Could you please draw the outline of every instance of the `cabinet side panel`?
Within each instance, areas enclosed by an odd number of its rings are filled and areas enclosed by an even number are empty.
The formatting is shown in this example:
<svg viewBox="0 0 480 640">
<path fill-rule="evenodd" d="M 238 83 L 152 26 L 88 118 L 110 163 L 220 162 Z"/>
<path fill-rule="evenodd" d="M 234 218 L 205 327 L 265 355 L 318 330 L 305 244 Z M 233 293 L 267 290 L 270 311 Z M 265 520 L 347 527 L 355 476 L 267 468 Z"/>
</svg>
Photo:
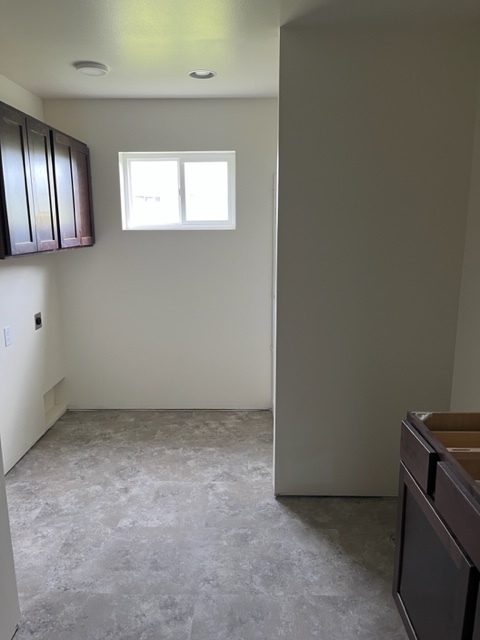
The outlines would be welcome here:
<svg viewBox="0 0 480 640">
<path fill-rule="evenodd" d="M 480 593 L 479 591 L 477 598 L 476 612 L 475 617 L 475 621 L 473 635 L 473 640 L 480 640 Z"/>
</svg>

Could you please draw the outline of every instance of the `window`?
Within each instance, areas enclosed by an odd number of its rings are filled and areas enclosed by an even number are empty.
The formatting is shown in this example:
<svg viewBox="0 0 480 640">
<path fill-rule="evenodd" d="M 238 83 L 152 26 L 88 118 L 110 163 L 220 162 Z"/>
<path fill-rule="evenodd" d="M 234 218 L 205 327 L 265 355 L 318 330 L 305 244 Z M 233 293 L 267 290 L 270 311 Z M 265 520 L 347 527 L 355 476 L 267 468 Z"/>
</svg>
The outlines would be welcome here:
<svg viewBox="0 0 480 640">
<path fill-rule="evenodd" d="M 214 152 L 119 152 L 120 181 L 122 201 L 122 215 L 123 229 L 129 230 L 168 229 L 235 229 L 235 151 L 216 151 Z"/>
</svg>

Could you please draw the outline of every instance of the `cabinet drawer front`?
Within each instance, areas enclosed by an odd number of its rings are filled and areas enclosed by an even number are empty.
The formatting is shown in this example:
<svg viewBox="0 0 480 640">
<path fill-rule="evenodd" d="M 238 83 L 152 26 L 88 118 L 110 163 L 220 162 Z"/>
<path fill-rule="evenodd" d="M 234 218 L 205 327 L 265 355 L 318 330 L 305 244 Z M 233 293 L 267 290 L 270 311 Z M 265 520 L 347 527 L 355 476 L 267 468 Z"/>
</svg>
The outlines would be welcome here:
<svg viewBox="0 0 480 640">
<path fill-rule="evenodd" d="M 477 567 L 480 567 L 480 508 L 445 463 L 438 463 L 437 468 L 435 494 L 435 505 L 439 513 L 451 529 L 461 545 Z"/>
<path fill-rule="evenodd" d="M 435 485 L 435 474 L 438 455 L 432 447 L 411 427 L 406 422 L 402 422 L 401 433 L 401 459 L 418 484 L 424 492 L 430 495 L 433 493 Z"/>
</svg>

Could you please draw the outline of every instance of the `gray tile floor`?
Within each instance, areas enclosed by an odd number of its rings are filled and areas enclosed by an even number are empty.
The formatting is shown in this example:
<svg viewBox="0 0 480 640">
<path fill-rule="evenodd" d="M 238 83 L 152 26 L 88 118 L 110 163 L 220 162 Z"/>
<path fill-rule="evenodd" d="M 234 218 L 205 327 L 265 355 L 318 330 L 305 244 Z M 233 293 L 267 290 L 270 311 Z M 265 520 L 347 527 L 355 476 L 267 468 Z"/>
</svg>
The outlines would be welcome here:
<svg viewBox="0 0 480 640">
<path fill-rule="evenodd" d="M 23 619 L 15 640 L 310 640 L 406 640 L 390 594 L 395 504 L 393 499 L 273 498 L 271 477 L 272 419 L 268 411 L 96 411 L 67 413 L 7 475 L 7 491 Z"/>
</svg>

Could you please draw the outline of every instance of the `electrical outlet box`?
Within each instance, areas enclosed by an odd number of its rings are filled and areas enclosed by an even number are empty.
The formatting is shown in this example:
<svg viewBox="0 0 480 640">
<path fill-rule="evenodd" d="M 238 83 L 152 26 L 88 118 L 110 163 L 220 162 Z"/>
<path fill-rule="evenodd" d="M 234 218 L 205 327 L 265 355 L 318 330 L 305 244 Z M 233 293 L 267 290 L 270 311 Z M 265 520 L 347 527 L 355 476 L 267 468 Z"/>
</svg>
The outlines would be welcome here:
<svg viewBox="0 0 480 640">
<path fill-rule="evenodd" d="M 8 347 L 12 345 L 12 340 L 13 342 L 11 328 L 10 326 L 6 326 L 3 330 L 4 334 L 4 341 L 5 347 Z"/>
<path fill-rule="evenodd" d="M 42 326 L 42 319 L 41 312 L 39 312 L 35 314 L 34 318 L 35 326 L 35 330 L 37 330 L 41 328 Z"/>
</svg>

